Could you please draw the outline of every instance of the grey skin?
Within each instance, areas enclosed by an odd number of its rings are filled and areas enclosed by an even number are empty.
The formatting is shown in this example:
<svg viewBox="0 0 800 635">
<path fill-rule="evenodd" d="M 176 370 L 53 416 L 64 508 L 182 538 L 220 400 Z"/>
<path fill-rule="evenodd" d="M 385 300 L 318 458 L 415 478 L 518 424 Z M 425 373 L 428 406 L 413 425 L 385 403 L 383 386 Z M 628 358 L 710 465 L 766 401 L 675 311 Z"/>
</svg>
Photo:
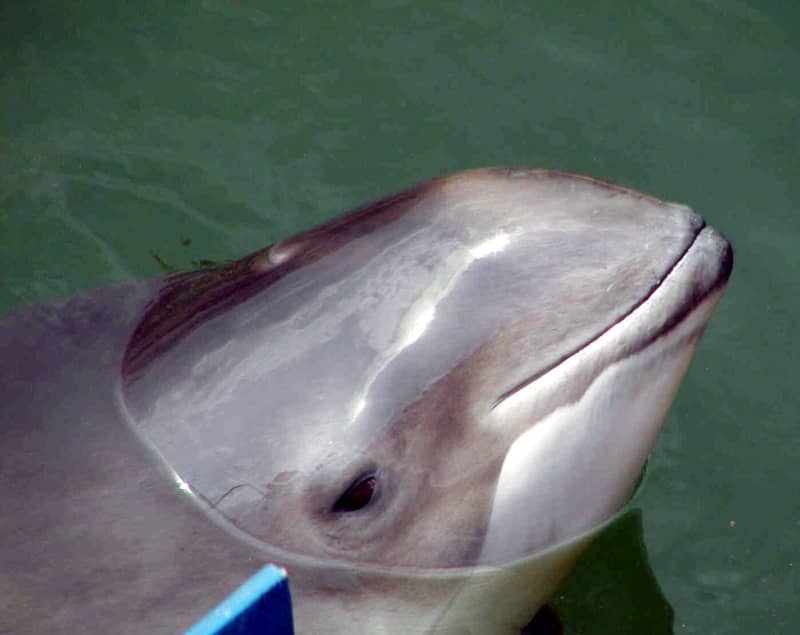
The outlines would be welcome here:
<svg viewBox="0 0 800 635">
<path fill-rule="evenodd" d="M 689 359 L 731 270 L 732 252 L 726 240 L 687 208 L 589 178 L 544 170 L 487 169 L 432 180 L 261 250 L 231 265 L 94 291 L 59 303 L 30 306 L 0 319 L 0 633 L 174 633 L 183 630 L 267 561 L 288 569 L 298 633 L 515 633 L 533 616 L 598 530 L 628 499 Z"/>
</svg>

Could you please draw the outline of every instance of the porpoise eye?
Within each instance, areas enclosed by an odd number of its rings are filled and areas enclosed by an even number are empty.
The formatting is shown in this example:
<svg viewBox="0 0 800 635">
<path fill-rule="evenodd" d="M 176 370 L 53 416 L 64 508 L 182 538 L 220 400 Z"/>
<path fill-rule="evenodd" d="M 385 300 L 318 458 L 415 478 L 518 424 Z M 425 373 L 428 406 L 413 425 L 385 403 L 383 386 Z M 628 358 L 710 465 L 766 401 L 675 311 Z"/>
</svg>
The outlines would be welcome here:
<svg viewBox="0 0 800 635">
<path fill-rule="evenodd" d="M 378 482 L 376 474 L 371 473 L 362 476 L 355 480 L 333 505 L 332 511 L 337 512 L 353 512 L 362 509 L 368 505 L 374 497 Z"/>
</svg>

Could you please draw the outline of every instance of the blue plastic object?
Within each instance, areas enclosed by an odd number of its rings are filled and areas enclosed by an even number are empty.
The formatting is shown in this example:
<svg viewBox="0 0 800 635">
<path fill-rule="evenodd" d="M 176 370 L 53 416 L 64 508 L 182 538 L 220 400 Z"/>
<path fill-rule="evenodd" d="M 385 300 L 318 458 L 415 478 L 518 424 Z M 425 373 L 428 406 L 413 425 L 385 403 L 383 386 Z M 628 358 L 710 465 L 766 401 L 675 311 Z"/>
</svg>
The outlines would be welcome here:
<svg viewBox="0 0 800 635">
<path fill-rule="evenodd" d="M 272 565 L 267 565 L 247 581 L 187 631 L 184 635 L 293 635 L 293 625 L 290 593 L 285 571 Z"/>
</svg>

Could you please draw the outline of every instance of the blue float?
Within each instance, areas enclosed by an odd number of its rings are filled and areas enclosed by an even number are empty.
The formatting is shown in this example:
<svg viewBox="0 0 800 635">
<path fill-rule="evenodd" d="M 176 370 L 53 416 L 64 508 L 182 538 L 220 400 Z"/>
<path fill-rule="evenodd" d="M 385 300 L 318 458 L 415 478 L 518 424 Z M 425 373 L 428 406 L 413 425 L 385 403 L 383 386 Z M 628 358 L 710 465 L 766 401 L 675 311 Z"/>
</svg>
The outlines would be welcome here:
<svg viewBox="0 0 800 635">
<path fill-rule="evenodd" d="M 186 635 L 294 635 L 289 587 L 285 571 L 272 565 L 267 565 L 259 571 L 187 631 Z"/>
</svg>

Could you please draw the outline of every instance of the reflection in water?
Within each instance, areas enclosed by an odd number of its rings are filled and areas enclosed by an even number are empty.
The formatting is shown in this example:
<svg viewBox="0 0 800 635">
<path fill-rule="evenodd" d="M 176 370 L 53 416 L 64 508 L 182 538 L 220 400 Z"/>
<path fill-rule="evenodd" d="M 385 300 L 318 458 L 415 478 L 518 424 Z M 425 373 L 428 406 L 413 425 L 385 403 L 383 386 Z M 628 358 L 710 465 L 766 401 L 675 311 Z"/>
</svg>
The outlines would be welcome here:
<svg viewBox="0 0 800 635">
<path fill-rule="evenodd" d="M 409 317 L 410 325 L 405 334 L 405 337 L 398 348 L 398 352 L 408 347 L 420 338 L 432 321 L 435 314 L 435 307 L 432 303 L 424 302 L 418 307 L 414 308 L 413 312 Z"/>
<path fill-rule="evenodd" d="M 368 400 L 368 393 L 377 378 L 393 359 L 421 338 L 432 323 L 436 313 L 436 307 L 442 298 L 448 297 L 462 275 L 475 261 L 499 253 L 507 247 L 518 233 L 498 232 L 492 236 L 477 243 L 466 250 L 452 255 L 442 263 L 443 274 L 433 278 L 430 286 L 424 293 L 420 293 L 419 300 L 411 305 L 405 315 L 400 321 L 395 338 L 396 343 L 387 350 L 384 354 L 377 356 L 370 369 L 367 371 L 363 389 L 356 398 L 351 409 L 351 424 L 359 417 L 366 407 Z"/>
<path fill-rule="evenodd" d="M 649 563 L 643 535 L 642 514 L 641 509 L 629 509 L 620 515 L 594 542 L 580 559 L 566 581 L 552 599 L 552 604 L 563 622 L 565 633 L 647 633 L 651 635 L 671 635 L 673 631 L 674 610 L 662 592 Z"/>
<path fill-rule="evenodd" d="M 470 253 L 473 259 L 479 259 L 502 251 L 510 242 L 512 236 L 505 232 L 499 232 L 494 236 L 478 244 L 470 249 Z"/>
<path fill-rule="evenodd" d="M 188 494 L 192 493 L 191 489 L 189 485 L 178 473 L 171 469 L 169 469 L 170 474 L 176 484 L 181 492 Z M 162 462 L 165 466 L 167 465 L 166 461 Z"/>
</svg>

